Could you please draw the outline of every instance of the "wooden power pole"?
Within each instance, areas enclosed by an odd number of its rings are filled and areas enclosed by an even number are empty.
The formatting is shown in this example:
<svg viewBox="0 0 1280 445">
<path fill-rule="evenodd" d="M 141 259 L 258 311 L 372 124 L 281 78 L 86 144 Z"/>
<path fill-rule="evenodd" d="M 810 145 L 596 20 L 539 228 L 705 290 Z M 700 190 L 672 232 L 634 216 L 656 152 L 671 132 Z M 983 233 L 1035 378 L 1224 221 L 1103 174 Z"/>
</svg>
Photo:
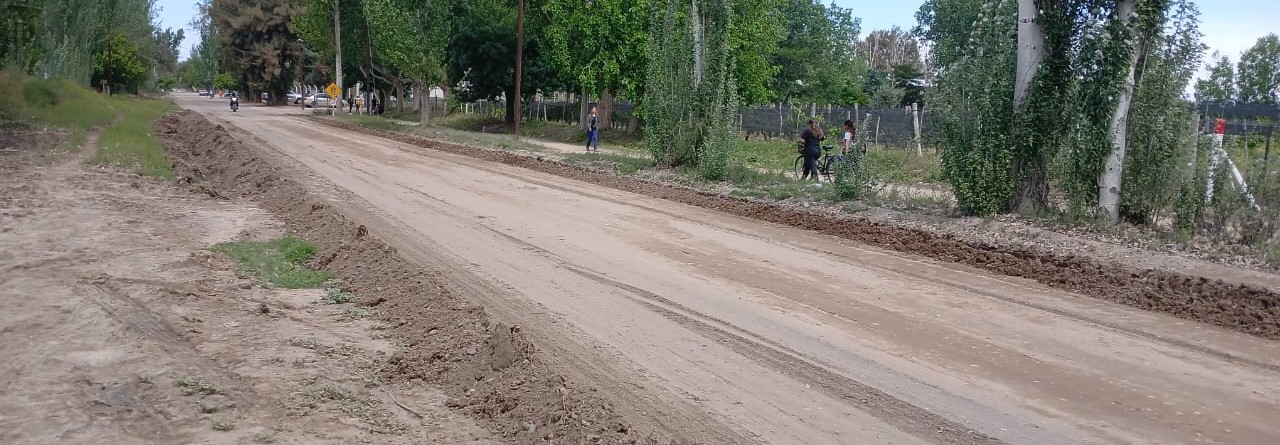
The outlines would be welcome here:
<svg viewBox="0 0 1280 445">
<path fill-rule="evenodd" d="M 507 100 L 514 100 L 514 135 L 519 139 L 519 132 L 521 117 L 521 101 L 522 59 L 523 37 L 524 11 L 524 0 L 518 0 L 516 64 L 515 67 L 515 97 Z"/>
<path fill-rule="evenodd" d="M 335 68 L 336 72 L 335 79 L 339 91 L 343 89 L 342 62 L 342 56 L 340 30 L 340 0 L 334 0 L 334 15 L 335 49 Z M 331 102 L 337 100 L 337 106 L 341 106 L 341 92 L 338 96 L 330 99 Z M 331 108 L 336 115 L 336 108 L 331 104 Z"/>
</svg>

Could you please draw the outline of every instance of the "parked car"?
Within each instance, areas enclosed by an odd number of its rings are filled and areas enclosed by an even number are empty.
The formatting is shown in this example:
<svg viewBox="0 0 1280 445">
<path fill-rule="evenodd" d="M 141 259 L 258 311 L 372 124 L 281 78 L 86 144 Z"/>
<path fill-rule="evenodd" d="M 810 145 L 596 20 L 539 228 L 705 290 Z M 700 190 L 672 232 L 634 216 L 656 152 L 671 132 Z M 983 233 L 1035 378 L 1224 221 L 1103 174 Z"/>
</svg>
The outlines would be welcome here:
<svg viewBox="0 0 1280 445">
<path fill-rule="evenodd" d="M 318 93 L 307 99 L 307 106 L 312 108 L 323 107 L 332 107 L 337 103 L 327 93 Z"/>
<path fill-rule="evenodd" d="M 295 92 L 288 92 L 286 97 L 288 102 L 295 104 L 299 104 L 303 97 L 303 96 Z"/>
<path fill-rule="evenodd" d="M 201 90 L 198 92 L 198 96 L 209 96 L 211 95 L 210 91 L 206 90 Z"/>
</svg>

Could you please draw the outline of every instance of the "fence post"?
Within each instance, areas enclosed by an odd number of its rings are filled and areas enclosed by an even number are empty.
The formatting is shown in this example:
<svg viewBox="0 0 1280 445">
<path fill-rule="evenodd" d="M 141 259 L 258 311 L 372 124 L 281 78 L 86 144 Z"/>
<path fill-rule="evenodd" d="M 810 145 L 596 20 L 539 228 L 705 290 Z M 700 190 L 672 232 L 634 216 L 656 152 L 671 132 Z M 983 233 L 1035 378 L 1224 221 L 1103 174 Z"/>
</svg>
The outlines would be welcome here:
<svg viewBox="0 0 1280 445">
<path fill-rule="evenodd" d="M 918 104 L 913 102 L 911 106 L 912 112 L 912 118 L 914 130 L 914 139 L 917 150 L 917 155 L 921 157 L 923 156 L 921 133 L 920 110 Z"/>
<path fill-rule="evenodd" d="M 874 141 L 875 145 L 879 146 L 878 139 L 880 131 L 880 116 L 877 115 L 876 118 L 875 130 Z"/>
</svg>

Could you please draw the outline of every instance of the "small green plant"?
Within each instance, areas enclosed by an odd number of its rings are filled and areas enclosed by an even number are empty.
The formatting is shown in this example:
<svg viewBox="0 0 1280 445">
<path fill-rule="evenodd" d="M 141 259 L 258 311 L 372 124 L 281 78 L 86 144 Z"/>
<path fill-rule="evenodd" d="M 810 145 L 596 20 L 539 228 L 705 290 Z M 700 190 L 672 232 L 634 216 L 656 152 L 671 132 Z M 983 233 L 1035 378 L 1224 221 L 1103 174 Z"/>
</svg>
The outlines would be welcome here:
<svg viewBox="0 0 1280 445">
<path fill-rule="evenodd" d="M 330 287 L 326 294 L 322 299 L 323 302 L 327 304 L 341 304 L 354 302 L 358 300 L 358 297 L 354 294 L 344 291 L 337 287 Z"/>
<path fill-rule="evenodd" d="M 177 384 L 183 395 L 195 395 L 193 394 L 209 395 L 222 394 L 221 390 L 213 383 L 188 375 L 180 379 Z"/>
<path fill-rule="evenodd" d="M 286 236 L 275 240 L 263 242 L 247 241 L 221 243 L 214 246 L 213 251 L 227 255 L 238 262 L 246 270 L 275 286 L 292 289 L 317 288 L 331 279 L 332 275 L 326 272 L 313 270 L 304 265 L 305 261 L 315 255 L 317 247 L 313 244 L 292 236 Z"/>
<path fill-rule="evenodd" d="M 372 311 L 366 308 L 358 307 L 346 308 L 342 313 L 343 317 L 349 320 L 353 320 L 366 318 L 372 315 Z"/>
<path fill-rule="evenodd" d="M 216 418 L 211 419 L 212 429 L 218 431 L 228 431 L 233 430 L 235 426 L 233 421 L 226 419 L 218 418 L 214 417 Z"/>
</svg>

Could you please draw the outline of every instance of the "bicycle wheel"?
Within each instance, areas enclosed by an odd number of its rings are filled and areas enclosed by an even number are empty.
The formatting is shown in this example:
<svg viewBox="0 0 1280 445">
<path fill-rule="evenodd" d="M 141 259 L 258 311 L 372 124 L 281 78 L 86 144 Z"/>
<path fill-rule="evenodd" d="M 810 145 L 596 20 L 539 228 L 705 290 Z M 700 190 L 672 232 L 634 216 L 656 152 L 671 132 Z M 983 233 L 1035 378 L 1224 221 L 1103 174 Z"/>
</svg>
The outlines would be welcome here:
<svg viewBox="0 0 1280 445">
<path fill-rule="evenodd" d="M 834 171 L 835 163 L 835 156 L 827 155 L 823 161 L 820 167 L 820 172 L 828 181 L 832 181 L 832 179 L 835 173 Z"/>
<path fill-rule="evenodd" d="M 801 155 L 796 158 L 794 169 L 796 179 L 802 179 L 804 172 L 804 157 L 805 156 Z"/>
</svg>

